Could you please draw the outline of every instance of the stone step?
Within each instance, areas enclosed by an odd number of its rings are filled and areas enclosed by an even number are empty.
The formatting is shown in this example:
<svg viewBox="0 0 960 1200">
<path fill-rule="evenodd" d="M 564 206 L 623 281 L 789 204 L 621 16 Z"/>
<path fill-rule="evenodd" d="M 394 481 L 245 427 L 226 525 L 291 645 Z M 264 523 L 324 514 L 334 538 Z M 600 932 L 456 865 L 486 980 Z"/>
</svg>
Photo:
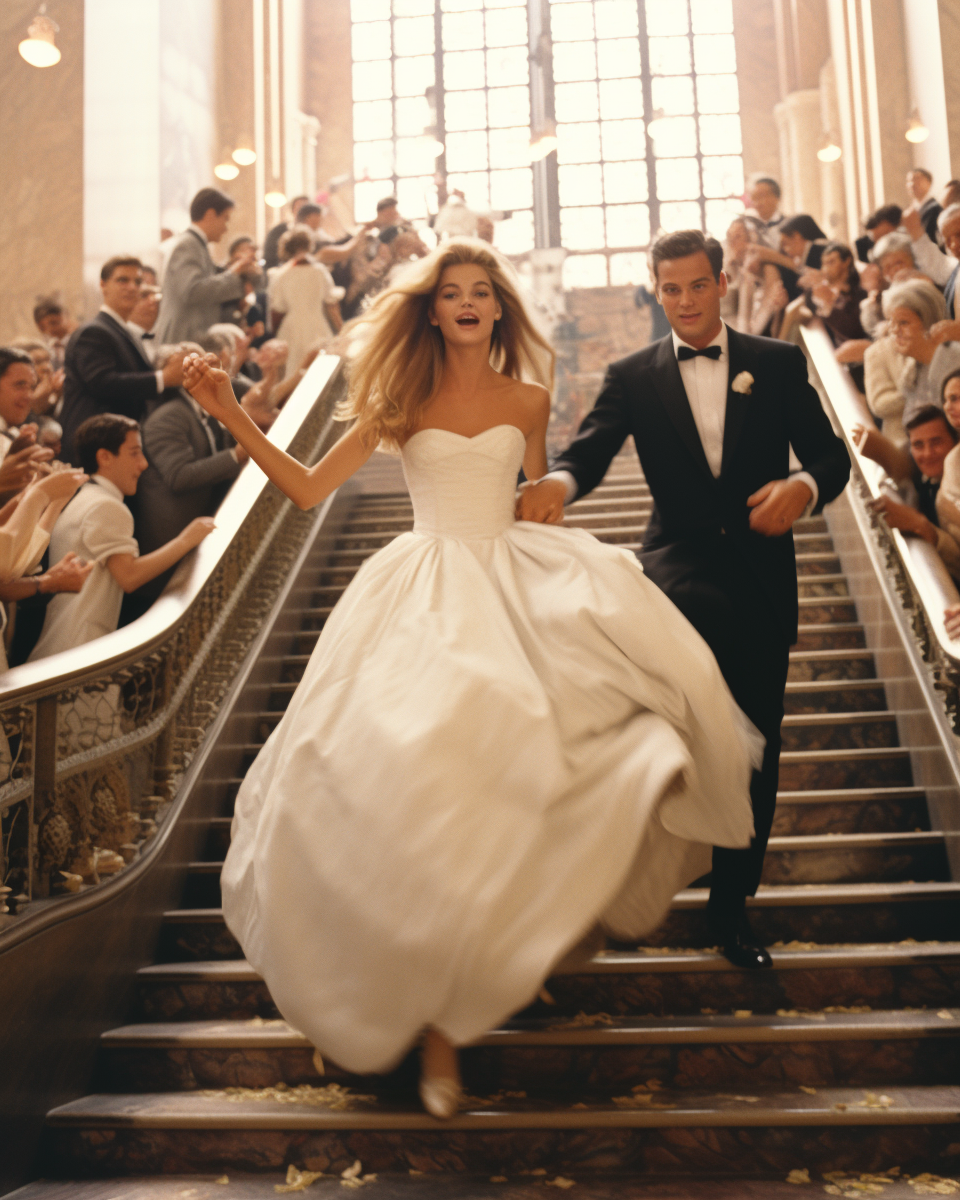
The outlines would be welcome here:
<svg viewBox="0 0 960 1200">
<path fill-rule="evenodd" d="M 894 834 L 903 830 L 921 832 L 930 830 L 925 791 L 919 787 L 902 787 L 864 787 L 783 791 L 779 792 L 773 827 L 774 836 L 810 836 L 832 834 Z M 210 820 L 206 853 L 208 857 L 222 859 L 228 849 L 231 816 L 226 815 Z M 226 809 L 231 810 L 242 777 L 232 777 L 221 781 Z"/>
<path fill-rule="evenodd" d="M 832 624 L 803 624 L 798 627 L 798 639 L 795 650 L 844 649 L 862 649 L 866 647 L 864 627 L 856 622 L 839 622 Z"/>
<path fill-rule="evenodd" d="M 554 1006 L 534 1005 L 541 1013 L 572 1017 L 584 1014 L 668 1016 L 700 1015 L 703 1008 L 773 1014 L 778 1010 L 816 1012 L 827 1007 L 944 1009 L 956 1005 L 960 990 L 960 941 L 927 945 L 911 942 L 904 944 L 819 946 L 803 949 L 772 948 L 773 971 L 740 972 L 716 951 L 648 949 L 641 953 L 607 950 L 567 973 L 554 974 L 546 985 Z M 138 1001 L 134 1016 L 141 1021 L 222 1020 L 279 1017 L 268 990 L 257 972 L 242 959 L 154 963 L 138 971 Z"/>
<path fill-rule="evenodd" d="M 96 1094 L 59 1106 L 49 1114 L 44 1160 L 59 1176 L 126 1173 L 215 1175 L 236 1168 L 281 1171 L 292 1161 L 340 1172 L 359 1158 L 367 1170 L 406 1172 L 445 1163 L 458 1171 L 501 1177 L 539 1170 L 575 1179 L 591 1171 L 661 1173 L 682 1163 L 686 1175 L 715 1175 L 719 1165 L 740 1176 L 753 1171 L 784 1176 L 799 1164 L 815 1172 L 886 1160 L 896 1150 L 900 1163 L 943 1162 L 946 1149 L 957 1141 L 960 1088 L 936 1085 L 874 1089 L 824 1088 L 812 1095 L 798 1090 L 753 1089 L 743 1097 L 731 1091 L 658 1091 L 652 1102 L 639 1106 L 546 1104 L 497 1095 L 443 1123 L 425 1115 L 413 1099 L 390 1108 L 357 1102 L 345 1111 L 275 1099 L 236 1102 L 225 1096 L 199 1094 Z"/>
<path fill-rule="evenodd" d="M 872 650 L 863 649 L 790 650 L 789 659 L 788 682 L 814 681 L 821 679 L 871 679 L 877 677 Z"/>
<path fill-rule="evenodd" d="M 834 597 L 833 599 L 806 594 L 801 590 L 799 594 L 799 619 L 801 624 L 827 624 L 857 622 L 857 616 L 855 604 L 852 598 Z"/>
<path fill-rule="evenodd" d="M 763 881 L 768 884 L 849 883 L 910 880 L 949 880 L 950 875 L 943 834 L 922 831 L 905 833 L 803 835 L 771 838 L 764 866 Z M 187 908 L 220 904 L 220 877 L 223 862 L 220 858 L 191 862 L 188 867 L 188 876 L 182 902 Z"/>
<path fill-rule="evenodd" d="M 715 1200 L 803 1200 L 814 1195 L 822 1198 L 823 1186 L 815 1172 L 810 1184 L 797 1184 L 784 1175 L 724 1177 L 713 1175 L 692 1178 L 686 1175 L 661 1175 L 645 1168 L 643 1174 L 616 1174 L 576 1171 L 576 1200 Z M 377 1174 L 377 1200 L 491 1200 L 495 1197 L 512 1200 L 543 1200 L 545 1180 L 562 1190 L 568 1183 L 555 1184 L 556 1173 L 544 1171 L 544 1178 L 532 1178 L 526 1169 L 513 1179 L 503 1175 L 451 1174 L 445 1170 Z M 155 1178 L 39 1180 L 16 1192 L 16 1200 L 178 1200 L 185 1196 L 198 1200 L 214 1200 L 223 1193 L 212 1175 L 188 1175 Z M 855 1170 L 834 1176 L 869 1185 L 878 1178 L 883 1180 L 883 1200 L 915 1200 L 925 1180 L 938 1181 L 937 1170 L 958 1172 L 957 1168 L 938 1163 L 914 1165 L 915 1176 L 901 1173 L 897 1167 L 893 1176 Z M 254 1174 L 229 1170 L 229 1198 L 239 1200 L 276 1200 L 277 1192 L 285 1187 L 286 1176 L 283 1171 Z M 330 1168 L 325 1184 L 331 1188 L 341 1170 L 339 1158 L 335 1163 L 322 1163 Z M 850 1190 L 847 1195 L 860 1196 L 869 1194 Z"/>
<path fill-rule="evenodd" d="M 785 692 L 785 713 L 790 714 L 810 714 L 836 712 L 886 711 L 887 707 L 883 682 L 871 678 L 849 679 L 833 679 L 787 681 Z"/>
<path fill-rule="evenodd" d="M 590 1026 L 562 1017 L 516 1019 L 478 1039 L 460 1052 L 465 1089 L 473 1095 L 522 1090 L 532 1099 L 602 1102 L 629 1091 L 636 1082 L 656 1077 L 669 1090 L 763 1087 L 865 1087 L 954 1083 L 960 1063 L 960 1008 L 918 1012 L 821 1013 L 804 1016 L 726 1014 L 679 1017 L 608 1017 Z M 257 1088 L 322 1084 L 312 1060 L 313 1047 L 306 1037 L 282 1020 L 268 1023 L 242 1020 L 156 1023 L 118 1027 L 102 1035 L 101 1044 L 106 1053 L 99 1085 L 110 1092 L 179 1092 L 232 1087 Z M 409 1070 L 378 1077 L 357 1077 L 330 1060 L 322 1083 L 341 1082 L 357 1091 L 371 1090 L 381 1098 L 409 1091 Z"/>
<path fill-rule="evenodd" d="M 779 791 L 772 832 L 777 836 L 823 836 L 829 834 L 895 834 L 903 830 L 929 831 L 929 815 L 924 789 L 917 787 L 859 787 L 849 788 Z"/>
<path fill-rule="evenodd" d="M 895 713 L 887 711 L 869 711 L 863 712 L 835 713 L 792 713 L 785 716 L 781 729 L 784 750 L 840 749 L 896 746 L 898 735 Z"/>
<path fill-rule="evenodd" d="M 803 598 L 820 597 L 827 598 L 849 596 L 849 590 L 845 575 L 839 574 L 826 574 L 814 577 L 808 577 L 798 576 L 798 595 Z"/>
<path fill-rule="evenodd" d="M 907 938 L 921 940 L 950 940 L 960 922 L 960 883 L 937 881 L 842 884 L 808 884 L 785 886 L 761 886 L 756 896 L 747 901 L 754 930 L 763 944 L 794 941 L 859 943 L 894 942 Z M 163 914 L 158 960 L 162 961 L 239 958 L 242 952 L 225 925 L 220 907 L 172 910 Z M 642 945 L 701 948 L 712 945 L 711 931 L 706 918 L 707 890 L 696 888 L 679 892 L 663 925 L 638 943 Z"/>
<path fill-rule="evenodd" d="M 835 551 L 800 552 L 796 554 L 796 559 L 798 576 L 823 575 L 835 575 L 841 571 L 840 561 Z"/>
</svg>

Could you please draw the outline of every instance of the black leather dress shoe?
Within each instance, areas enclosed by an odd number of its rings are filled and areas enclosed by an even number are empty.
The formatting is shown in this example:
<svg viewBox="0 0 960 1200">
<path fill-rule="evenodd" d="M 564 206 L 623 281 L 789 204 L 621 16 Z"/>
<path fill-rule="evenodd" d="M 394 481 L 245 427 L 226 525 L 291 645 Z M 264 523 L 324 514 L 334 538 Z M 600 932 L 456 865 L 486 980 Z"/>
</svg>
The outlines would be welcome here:
<svg viewBox="0 0 960 1200">
<path fill-rule="evenodd" d="M 712 931 L 721 948 L 721 953 L 734 965 L 742 969 L 769 969 L 773 966 L 771 956 L 765 948 L 757 944 L 757 939 L 751 928 L 746 912 L 742 909 L 738 912 L 717 907 L 712 910 L 708 907 L 708 917 Z"/>
<path fill-rule="evenodd" d="M 752 939 L 746 941 L 738 934 L 721 946 L 721 953 L 734 965 L 743 969 L 767 969 L 772 968 L 772 959 L 769 953 L 764 947 L 751 944 Z"/>
</svg>

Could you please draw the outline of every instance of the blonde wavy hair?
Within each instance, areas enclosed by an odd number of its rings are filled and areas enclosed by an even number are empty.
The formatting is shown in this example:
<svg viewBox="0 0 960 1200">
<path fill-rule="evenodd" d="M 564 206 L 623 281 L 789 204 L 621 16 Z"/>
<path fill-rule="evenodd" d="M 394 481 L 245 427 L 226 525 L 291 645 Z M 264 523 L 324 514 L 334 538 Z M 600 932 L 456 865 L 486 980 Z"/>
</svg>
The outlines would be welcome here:
<svg viewBox="0 0 960 1200">
<path fill-rule="evenodd" d="M 447 266 L 476 263 L 487 272 L 503 315 L 494 325 L 490 348 L 490 364 L 505 376 L 542 384 L 552 391 L 555 353 L 532 320 L 521 295 L 519 282 L 510 264 L 484 241 L 465 237 L 447 240 L 434 251 L 406 268 L 395 284 L 377 296 L 367 311 L 351 323 L 348 362 L 349 392 L 335 413 L 340 420 L 354 420 L 364 442 L 395 450 L 415 431 L 423 409 L 439 388 L 446 346 L 439 328 L 431 324 L 428 316 Z"/>
</svg>

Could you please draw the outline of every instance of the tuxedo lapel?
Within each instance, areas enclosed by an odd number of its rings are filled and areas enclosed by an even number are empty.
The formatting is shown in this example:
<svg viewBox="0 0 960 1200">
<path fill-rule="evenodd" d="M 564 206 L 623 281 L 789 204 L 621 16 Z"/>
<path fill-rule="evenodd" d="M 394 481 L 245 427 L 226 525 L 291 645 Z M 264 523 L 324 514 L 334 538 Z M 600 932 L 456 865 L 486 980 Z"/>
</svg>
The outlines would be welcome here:
<svg viewBox="0 0 960 1200">
<path fill-rule="evenodd" d="M 130 345 L 134 350 L 138 359 L 144 364 L 145 369 L 153 371 L 153 367 L 147 358 L 137 338 L 107 313 L 102 312 L 97 315 L 97 320 L 102 323 L 112 332 L 118 332 Z"/>
<path fill-rule="evenodd" d="M 681 376 L 672 339 L 669 335 L 660 341 L 651 372 L 656 392 L 681 438 L 699 467 L 710 479 L 714 478 L 709 466 Z"/>
<path fill-rule="evenodd" d="M 721 476 L 726 471 L 742 431 L 744 421 L 751 399 L 749 395 L 734 391 L 732 385 L 737 376 L 751 367 L 752 361 L 748 350 L 737 331 L 728 326 L 728 345 L 729 363 L 727 397 L 725 410 L 724 431 L 721 465 Z"/>
</svg>

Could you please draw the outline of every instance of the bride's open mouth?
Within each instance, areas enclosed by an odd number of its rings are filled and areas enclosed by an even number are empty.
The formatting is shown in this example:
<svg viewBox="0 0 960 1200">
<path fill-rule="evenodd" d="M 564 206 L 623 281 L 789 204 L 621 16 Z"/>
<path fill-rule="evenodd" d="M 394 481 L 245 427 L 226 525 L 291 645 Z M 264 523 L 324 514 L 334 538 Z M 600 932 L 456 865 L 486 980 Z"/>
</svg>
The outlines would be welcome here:
<svg viewBox="0 0 960 1200">
<path fill-rule="evenodd" d="M 477 316 L 470 314 L 465 314 L 455 319 L 457 324 L 462 327 L 472 327 L 479 324 L 479 319 Z"/>
</svg>

